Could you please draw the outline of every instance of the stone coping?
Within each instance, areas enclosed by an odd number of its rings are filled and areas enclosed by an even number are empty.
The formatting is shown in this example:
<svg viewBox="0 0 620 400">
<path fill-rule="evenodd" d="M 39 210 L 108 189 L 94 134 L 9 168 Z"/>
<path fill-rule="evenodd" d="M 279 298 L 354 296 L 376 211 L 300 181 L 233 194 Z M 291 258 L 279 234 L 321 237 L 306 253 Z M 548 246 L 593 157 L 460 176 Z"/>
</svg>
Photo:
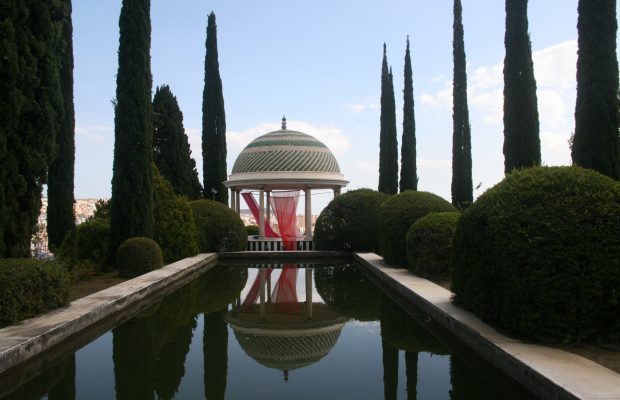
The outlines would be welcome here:
<svg viewBox="0 0 620 400">
<path fill-rule="evenodd" d="M 454 305 L 451 300 L 453 293 L 427 280 L 418 277 L 407 270 L 394 268 L 383 262 L 383 258 L 373 253 L 355 253 L 354 258 L 362 265 L 364 269 L 383 284 L 416 306 L 492 365 L 505 373 L 537 396 L 547 399 L 620 399 L 620 374 L 578 355 L 561 350 L 530 343 L 504 335 L 480 320 L 473 314 Z"/>
<path fill-rule="evenodd" d="M 73 337 L 80 335 L 85 331 L 123 311 L 130 309 L 139 310 L 139 305 L 147 302 L 143 301 L 148 298 L 150 305 L 153 300 L 173 291 L 217 263 L 218 257 L 217 253 L 207 253 L 184 259 L 91 295 L 75 300 L 66 306 L 55 309 L 49 312 L 23 321 L 17 324 L 0 329 L 0 374 L 12 369 Z"/>
</svg>

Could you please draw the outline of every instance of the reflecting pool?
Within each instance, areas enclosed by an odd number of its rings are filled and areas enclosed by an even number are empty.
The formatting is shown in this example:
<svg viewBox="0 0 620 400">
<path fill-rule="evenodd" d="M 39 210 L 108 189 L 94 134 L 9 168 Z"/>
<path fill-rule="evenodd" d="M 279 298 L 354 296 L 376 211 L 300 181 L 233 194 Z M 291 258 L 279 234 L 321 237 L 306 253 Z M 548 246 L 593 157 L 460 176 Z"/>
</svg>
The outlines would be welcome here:
<svg viewBox="0 0 620 400">
<path fill-rule="evenodd" d="M 200 399 L 494 399 L 523 398 L 524 394 L 495 374 L 489 374 L 476 363 L 453 353 L 426 329 L 423 315 L 413 318 L 363 276 L 355 265 L 307 265 L 285 264 L 269 268 L 244 265 L 219 265 L 137 315 L 108 331 L 46 370 L 28 377 L 29 381 L 18 388 L 8 387 L 0 378 L 0 399 Z"/>
</svg>

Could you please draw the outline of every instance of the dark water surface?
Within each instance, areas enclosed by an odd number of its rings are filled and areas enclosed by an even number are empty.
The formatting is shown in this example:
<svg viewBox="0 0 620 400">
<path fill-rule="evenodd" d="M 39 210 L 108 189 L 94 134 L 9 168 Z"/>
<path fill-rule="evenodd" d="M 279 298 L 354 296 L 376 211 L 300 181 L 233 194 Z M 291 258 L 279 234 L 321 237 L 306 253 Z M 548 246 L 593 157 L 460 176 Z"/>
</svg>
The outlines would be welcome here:
<svg viewBox="0 0 620 400">
<path fill-rule="evenodd" d="M 523 398 L 524 394 L 511 388 L 513 384 L 473 362 L 454 354 L 415 320 L 424 321 L 424 316 L 414 319 L 364 277 L 354 265 L 300 267 L 289 264 L 272 269 L 219 265 L 129 320 L 107 332 L 15 390 L 3 388 L 4 399 L 213 399 L 496 399 Z"/>
</svg>

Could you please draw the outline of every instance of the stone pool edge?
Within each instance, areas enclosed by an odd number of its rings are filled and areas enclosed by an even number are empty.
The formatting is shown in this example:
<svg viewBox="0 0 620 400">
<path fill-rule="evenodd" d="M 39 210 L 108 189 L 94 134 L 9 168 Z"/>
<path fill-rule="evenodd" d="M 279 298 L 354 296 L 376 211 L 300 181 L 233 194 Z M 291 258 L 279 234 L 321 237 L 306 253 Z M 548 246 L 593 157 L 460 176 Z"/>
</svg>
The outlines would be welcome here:
<svg viewBox="0 0 620 400">
<path fill-rule="evenodd" d="M 0 375 L 43 353 L 57 345 L 110 317 L 153 296 L 160 297 L 173 291 L 216 264 L 219 258 L 217 253 L 203 253 L 167 265 L 161 268 L 74 301 L 65 306 L 7 327 L 0 329 Z"/>
<path fill-rule="evenodd" d="M 412 302 L 469 347 L 473 349 L 490 364 L 504 372 L 537 396 L 547 399 L 620 399 L 620 375 L 613 371 L 583 357 L 557 349 L 524 342 L 504 335 L 483 322 L 471 313 L 455 306 L 451 301 L 452 292 L 417 276 L 405 269 L 394 268 L 383 262 L 383 258 L 373 253 L 354 253 L 354 259 L 359 263 L 371 274 L 408 301 Z"/>
</svg>

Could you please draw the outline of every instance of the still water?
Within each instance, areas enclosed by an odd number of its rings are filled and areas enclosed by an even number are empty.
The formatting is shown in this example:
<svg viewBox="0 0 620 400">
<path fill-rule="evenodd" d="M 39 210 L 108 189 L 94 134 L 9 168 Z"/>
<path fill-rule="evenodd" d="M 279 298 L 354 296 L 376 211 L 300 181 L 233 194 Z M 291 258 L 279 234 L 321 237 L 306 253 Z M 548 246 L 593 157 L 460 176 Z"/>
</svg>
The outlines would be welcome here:
<svg viewBox="0 0 620 400">
<path fill-rule="evenodd" d="M 521 394 L 504 394 L 502 382 L 482 376 L 472 363 L 451 352 L 439 341 L 362 275 L 355 265 L 313 265 L 306 268 L 288 264 L 274 268 L 254 268 L 246 266 L 217 266 L 170 295 L 66 357 L 19 388 L 3 388 L 4 399 L 254 399 L 488 399 L 521 398 Z"/>
</svg>

